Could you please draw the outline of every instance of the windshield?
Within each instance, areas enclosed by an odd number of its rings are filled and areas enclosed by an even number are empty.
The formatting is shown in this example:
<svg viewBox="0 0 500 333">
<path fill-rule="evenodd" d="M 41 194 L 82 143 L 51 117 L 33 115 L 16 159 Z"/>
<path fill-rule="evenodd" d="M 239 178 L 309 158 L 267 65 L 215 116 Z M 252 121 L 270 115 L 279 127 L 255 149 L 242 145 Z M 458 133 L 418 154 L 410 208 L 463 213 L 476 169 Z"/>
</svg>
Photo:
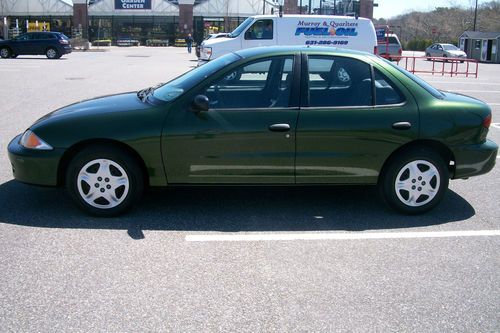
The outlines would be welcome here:
<svg viewBox="0 0 500 333">
<path fill-rule="evenodd" d="M 446 50 L 460 50 L 457 47 L 451 44 L 442 44 L 443 49 Z"/>
<path fill-rule="evenodd" d="M 424 80 L 408 71 L 403 68 L 400 67 L 387 60 L 382 58 L 382 60 L 389 64 L 408 77 L 414 81 L 433 96 L 440 99 L 444 97 L 444 95 L 439 91 Z"/>
<path fill-rule="evenodd" d="M 249 17 L 237 27 L 234 31 L 229 34 L 229 37 L 233 37 L 233 38 L 238 36 L 252 23 L 254 19 L 250 17 Z"/>
<path fill-rule="evenodd" d="M 163 101 L 172 101 L 186 91 L 190 89 L 209 76 L 240 58 L 240 57 L 233 53 L 229 53 L 192 70 L 182 75 L 154 90 L 153 95 L 154 97 Z"/>
</svg>

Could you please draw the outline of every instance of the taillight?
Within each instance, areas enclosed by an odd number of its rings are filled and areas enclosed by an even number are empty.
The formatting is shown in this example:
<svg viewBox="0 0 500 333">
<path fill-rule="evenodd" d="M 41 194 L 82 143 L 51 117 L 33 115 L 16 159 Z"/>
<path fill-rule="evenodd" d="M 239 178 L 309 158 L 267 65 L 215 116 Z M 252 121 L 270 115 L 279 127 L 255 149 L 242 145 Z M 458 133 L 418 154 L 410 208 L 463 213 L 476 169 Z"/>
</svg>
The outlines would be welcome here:
<svg viewBox="0 0 500 333">
<path fill-rule="evenodd" d="M 489 129 L 490 126 L 492 121 L 492 115 L 491 113 L 484 119 L 482 124 L 484 128 Z"/>
<path fill-rule="evenodd" d="M 398 50 L 398 53 L 401 57 L 402 53 L 402 49 L 400 47 Z"/>
<path fill-rule="evenodd" d="M 376 46 L 374 46 L 374 54 L 377 55 L 378 53 L 378 47 Z"/>
</svg>

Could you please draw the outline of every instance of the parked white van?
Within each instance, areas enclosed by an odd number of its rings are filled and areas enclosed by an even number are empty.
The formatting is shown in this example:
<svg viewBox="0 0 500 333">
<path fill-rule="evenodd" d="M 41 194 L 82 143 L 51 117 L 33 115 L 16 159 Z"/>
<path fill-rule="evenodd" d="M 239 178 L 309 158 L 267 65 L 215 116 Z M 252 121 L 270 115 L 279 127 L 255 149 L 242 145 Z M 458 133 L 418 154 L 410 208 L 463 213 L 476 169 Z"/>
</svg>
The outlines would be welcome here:
<svg viewBox="0 0 500 333">
<path fill-rule="evenodd" d="M 225 38 L 211 39 L 204 41 L 201 45 L 199 65 L 228 53 L 242 49 L 261 46 L 286 45 L 328 46 L 358 50 L 372 53 L 376 53 L 377 41 L 375 29 L 371 20 L 364 18 L 358 18 L 347 16 L 305 15 L 259 15 L 248 18 Z"/>
</svg>

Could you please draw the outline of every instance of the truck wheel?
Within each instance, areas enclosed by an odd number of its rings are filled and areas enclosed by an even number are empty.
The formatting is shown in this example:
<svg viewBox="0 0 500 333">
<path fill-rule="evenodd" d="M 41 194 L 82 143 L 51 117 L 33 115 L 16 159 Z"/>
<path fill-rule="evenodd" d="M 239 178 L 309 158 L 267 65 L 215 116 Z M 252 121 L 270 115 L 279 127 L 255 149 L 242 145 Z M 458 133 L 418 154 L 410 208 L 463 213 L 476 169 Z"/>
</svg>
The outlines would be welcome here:
<svg viewBox="0 0 500 333">
<path fill-rule="evenodd" d="M 128 210 L 138 201 L 142 193 L 144 184 L 142 172 L 136 161 L 127 152 L 111 147 L 89 146 L 74 157 L 67 168 L 66 177 L 66 187 L 71 197 L 82 210 L 92 215 L 102 217 L 109 217 L 116 216 Z"/>
<path fill-rule="evenodd" d="M 379 182 L 379 189 L 384 200 L 389 206 L 399 212 L 406 214 L 420 214 L 430 210 L 436 206 L 442 199 L 448 187 L 449 181 L 449 172 L 446 164 L 440 156 L 432 150 L 421 147 L 404 152 L 389 162 L 384 171 Z"/>
</svg>

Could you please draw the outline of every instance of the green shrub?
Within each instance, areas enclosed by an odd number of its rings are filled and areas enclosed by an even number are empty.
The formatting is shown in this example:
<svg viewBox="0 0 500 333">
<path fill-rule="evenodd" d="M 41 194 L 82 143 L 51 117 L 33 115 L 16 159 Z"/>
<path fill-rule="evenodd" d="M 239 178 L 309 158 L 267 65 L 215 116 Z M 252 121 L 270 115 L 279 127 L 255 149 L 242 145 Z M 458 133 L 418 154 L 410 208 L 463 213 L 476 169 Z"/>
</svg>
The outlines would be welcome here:
<svg viewBox="0 0 500 333">
<path fill-rule="evenodd" d="M 111 46 L 112 42 L 110 39 L 105 39 L 101 40 L 96 40 L 92 41 L 92 45 L 95 46 Z"/>
</svg>

